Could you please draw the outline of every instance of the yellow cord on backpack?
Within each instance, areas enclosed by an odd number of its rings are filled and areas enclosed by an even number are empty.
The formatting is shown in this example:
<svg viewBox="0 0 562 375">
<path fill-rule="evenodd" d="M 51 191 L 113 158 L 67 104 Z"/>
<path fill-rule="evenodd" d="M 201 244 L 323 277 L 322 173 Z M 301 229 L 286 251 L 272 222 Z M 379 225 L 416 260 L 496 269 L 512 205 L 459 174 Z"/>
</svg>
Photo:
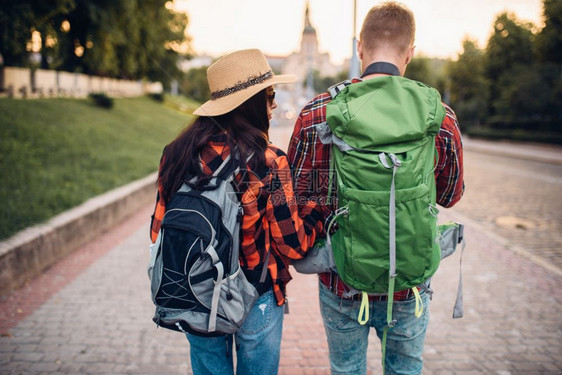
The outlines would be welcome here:
<svg viewBox="0 0 562 375">
<path fill-rule="evenodd" d="M 416 318 L 418 318 L 422 315 L 423 311 L 423 302 L 420 295 L 417 287 L 413 287 L 412 290 L 414 294 L 415 298 L 415 314 Z"/>
<path fill-rule="evenodd" d="M 362 292 L 362 297 L 361 304 L 358 317 L 358 321 L 360 325 L 365 325 L 369 319 L 369 303 L 368 296 L 366 292 Z"/>
</svg>

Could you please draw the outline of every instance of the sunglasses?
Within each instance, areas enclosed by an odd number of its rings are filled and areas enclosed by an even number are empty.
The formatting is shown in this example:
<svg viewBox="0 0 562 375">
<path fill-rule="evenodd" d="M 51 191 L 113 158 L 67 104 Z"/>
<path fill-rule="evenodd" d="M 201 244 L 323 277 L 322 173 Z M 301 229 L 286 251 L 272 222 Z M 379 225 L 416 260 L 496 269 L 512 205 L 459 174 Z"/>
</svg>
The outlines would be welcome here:
<svg viewBox="0 0 562 375">
<path fill-rule="evenodd" d="M 268 99 L 272 102 L 274 101 L 276 93 L 275 90 L 271 90 L 273 91 L 268 91 L 266 92 Z"/>
</svg>

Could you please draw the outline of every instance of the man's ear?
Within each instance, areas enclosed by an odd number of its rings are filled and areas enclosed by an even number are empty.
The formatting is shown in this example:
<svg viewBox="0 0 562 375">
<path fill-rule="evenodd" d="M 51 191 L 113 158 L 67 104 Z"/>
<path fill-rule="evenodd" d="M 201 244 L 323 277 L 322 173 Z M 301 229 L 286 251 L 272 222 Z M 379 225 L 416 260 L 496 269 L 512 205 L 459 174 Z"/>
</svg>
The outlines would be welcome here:
<svg viewBox="0 0 562 375">
<path fill-rule="evenodd" d="M 413 46 L 409 48 L 406 58 L 405 63 L 405 65 L 409 64 L 413 58 L 415 51 L 415 46 Z"/>
<path fill-rule="evenodd" d="M 362 44 L 360 40 L 358 40 L 357 43 L 357 51 L 359 59 L 361 60 L 363 59 L 363 55 Z"/>
</svg>

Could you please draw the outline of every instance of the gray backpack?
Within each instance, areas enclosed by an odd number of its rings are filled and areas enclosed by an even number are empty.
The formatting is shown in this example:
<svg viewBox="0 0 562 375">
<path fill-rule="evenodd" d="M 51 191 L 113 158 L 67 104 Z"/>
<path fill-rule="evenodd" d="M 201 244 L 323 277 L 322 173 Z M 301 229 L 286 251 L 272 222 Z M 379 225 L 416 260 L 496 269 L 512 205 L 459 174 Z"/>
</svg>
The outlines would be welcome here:
<svg viewBox="0 0 562 375">
<path fill-rule="evenodd" d="M 151 255 L 147 273 L 151 281 L 151 294 L 156 310 L 153 320 L 158 326 L 178 331 L 210 336 L 235 333 L 244 321 L 258 296 L 256 288 L 248 282 L 239 264 L 239 239 L 240 225 L 243 215 L 243 210 L 232 184 L 233 179 L 239 170 L 240 161 L 229 156 L 204 185 L 198 184 L 194 180 L 184 183 L 167 204 L 160 231 L 155 242 L 150 248 Z"/>
</svg>

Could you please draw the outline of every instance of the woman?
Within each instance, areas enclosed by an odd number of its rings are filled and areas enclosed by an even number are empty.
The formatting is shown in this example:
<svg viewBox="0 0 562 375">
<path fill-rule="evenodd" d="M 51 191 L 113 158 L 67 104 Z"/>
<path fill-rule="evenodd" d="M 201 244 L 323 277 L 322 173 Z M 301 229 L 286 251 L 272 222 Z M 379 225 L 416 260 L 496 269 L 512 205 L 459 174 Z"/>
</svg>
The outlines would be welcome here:
<svg viewBox="0 0 562 375">
<path fill-rule="evenodd" d="M 212 98 L 194 112 L 199 118 L 164 149 L 158 180 L 159 192 L 151 229 L 151 238 L 155 242 L 166 204 L 184 181 L 193 179 L 204 180 L 235 150 L 245 164 L 235 180 L 244 211 L 242 220 L 240 264 L 247 278 L 256 288 L 260 296 L 236 336 L 237 374 L 276 374 L 278 369 L 286 287 L 291 278 L 288 268 L 291 259 L 300 259 L 313 244 L 315 236 L 322 227 L 320 207 L 311 201 L 299 214 L 293 192 L 290 168 L 285 153 L 268 142 L 268 132 L 272 111 L 276 108 L 274 84 L 294 82 L 294 76 L 275 76 L 261 51 L 253 49 L 235 52 L 220 59 L 208 68 L 207 75 Z M 194 374 L 234 374 L 231 354 L 232 336 L 204 337 L 188 333 L 192 367 Z M 260 280 L 265 266 L 267 271 L 265 281 Z"/>
</svg>

